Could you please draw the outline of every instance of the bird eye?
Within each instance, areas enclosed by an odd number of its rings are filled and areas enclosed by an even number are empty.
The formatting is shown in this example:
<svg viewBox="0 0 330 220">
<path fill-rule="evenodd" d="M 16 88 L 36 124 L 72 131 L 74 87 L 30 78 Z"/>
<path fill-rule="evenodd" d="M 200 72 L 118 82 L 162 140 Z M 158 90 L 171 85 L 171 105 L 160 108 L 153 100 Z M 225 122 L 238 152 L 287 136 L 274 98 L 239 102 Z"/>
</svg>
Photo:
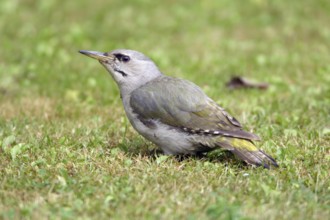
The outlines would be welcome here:
<svg viewBox="0 0 330 220">
<path fill-rule="evenodd" d="M 123 62 L 127 62 L 130 61 L 130 57 L 129 56 L 123 55 L 120 60 Z"/>
<path fill-rule="evenodd" d="M 130 57 L 126 55 L 120 54 L 114 54 L 116 58 L 120 61 L 125 63 L 129 61 L 130 61 Z"/>
</svg>

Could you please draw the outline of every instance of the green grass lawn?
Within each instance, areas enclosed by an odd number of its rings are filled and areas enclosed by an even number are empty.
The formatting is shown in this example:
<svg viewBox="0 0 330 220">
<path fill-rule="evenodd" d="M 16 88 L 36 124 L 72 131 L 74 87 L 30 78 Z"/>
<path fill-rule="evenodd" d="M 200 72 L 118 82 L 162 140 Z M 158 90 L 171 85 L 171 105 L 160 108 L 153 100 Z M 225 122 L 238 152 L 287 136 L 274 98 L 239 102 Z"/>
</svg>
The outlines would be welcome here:
<svg viewBox="0 0 330 220">
<path fill-rule="evenodd" d="M 309 0 L 275 1 L 257 0 L 235 1 L 228 0 L 195 2 L 191 1 L 154 1 L 150 0 L 128 1 L 63 1 L 1 0 L 0 5 L 0 219 L 120 219 L 328 219 L 330 214 L 330 3 L 326 0 Z M 263 137 L 258 145 L 278 161 L 280 168 L 270 170 L 248 167 L 224 151 L 213 151 L 203 158 L 191 157 L 180 161 L 175 158 L 153 153 L 155 146 L 137 134 L 126 119 L 117 88 L 106 70 L 97 62 L 78 53 L 79 49 L 107 51 L 117 48 L 128 48 L 140 51 L 151 57 L 167 75 L 188 79 L 202 87 L 205 92 L 244 124 L 245 128 Z M 235 74 L 270 84 L 268 90 L 230 90 L 224 85 Z"/>
</svg>

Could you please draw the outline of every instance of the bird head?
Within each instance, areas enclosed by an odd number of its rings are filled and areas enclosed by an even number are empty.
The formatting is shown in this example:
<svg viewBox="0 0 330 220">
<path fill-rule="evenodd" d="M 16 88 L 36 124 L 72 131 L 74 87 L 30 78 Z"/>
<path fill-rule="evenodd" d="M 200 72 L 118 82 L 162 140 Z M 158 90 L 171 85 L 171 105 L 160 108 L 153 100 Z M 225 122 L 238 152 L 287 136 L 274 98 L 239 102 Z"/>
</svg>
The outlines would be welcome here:
<svg viewBox="0 0 330 220">
<path fill-rule="evenodd" d="M 119 87 L 123 95 L 123 93 L 129 93 L 161 75 L 162 75 L 158 68 L 150 58 L 139 52 L 132 50 L 122 49 L 118 49 L 110 52 L 100 52 L 94 51 L 80 50 L 79 52 L 90 57 L 98 60 L 107 70 L 111 75 Z"/>
</svg>

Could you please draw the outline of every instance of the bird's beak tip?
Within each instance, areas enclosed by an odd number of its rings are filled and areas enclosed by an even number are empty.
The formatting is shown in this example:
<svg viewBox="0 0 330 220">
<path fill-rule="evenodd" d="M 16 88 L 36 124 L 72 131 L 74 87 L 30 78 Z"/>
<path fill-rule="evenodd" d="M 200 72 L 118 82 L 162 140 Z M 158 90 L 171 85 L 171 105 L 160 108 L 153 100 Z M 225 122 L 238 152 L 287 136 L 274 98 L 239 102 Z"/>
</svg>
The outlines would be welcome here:
<svg viewBox="0 0 330 220">
<path fill-rule="evenodd" d="M 85 50 L 79 50 L 78 52 L 82 54 L 86 54 L 88 52 Z"/>
<path fill-rule="evenodd" d="M 82 50 L 77 51 L 82 54 L 98 60 L 102 60 L 106 59 L 106 55 L 105 57 L 104 53 L 96 51 Z"/>
</svg>

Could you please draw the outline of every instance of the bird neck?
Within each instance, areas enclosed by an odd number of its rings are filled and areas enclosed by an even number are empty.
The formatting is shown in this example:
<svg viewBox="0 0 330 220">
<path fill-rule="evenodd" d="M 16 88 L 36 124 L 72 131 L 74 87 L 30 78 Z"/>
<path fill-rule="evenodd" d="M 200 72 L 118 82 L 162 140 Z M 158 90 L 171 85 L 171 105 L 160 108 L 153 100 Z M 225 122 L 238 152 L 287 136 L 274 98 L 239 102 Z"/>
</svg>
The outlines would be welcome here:
<svg viewBox="0 0 330 220">
<path fill-rule="evenodd" d="M 122 99 L 124 100 L 126 97 L 130 97 L 131 93 L 137 89 L 149 83 L 151 83 L 155 80 L 159 78 L 165 76 L 160 73 L 156 75 L 156 74 L 152 77 L 150 76 L 144 80 L 143 81 L 139 80 L 136 80 L 135 83 L 131 83 L 127 84 L 124 83 L 119 86 L 120 90 L 120 94 Z"/>
</svg>

